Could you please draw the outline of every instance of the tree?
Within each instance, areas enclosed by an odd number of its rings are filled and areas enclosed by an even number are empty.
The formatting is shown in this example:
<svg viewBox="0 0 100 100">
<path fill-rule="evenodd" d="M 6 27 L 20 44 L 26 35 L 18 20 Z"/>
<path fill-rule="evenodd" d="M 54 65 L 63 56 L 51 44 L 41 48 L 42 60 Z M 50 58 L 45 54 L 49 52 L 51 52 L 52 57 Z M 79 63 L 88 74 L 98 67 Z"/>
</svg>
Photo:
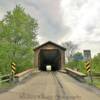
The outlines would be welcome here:
<svg viewBox="0 0 100 100">
<path fill-rule="evenodd" d="M 81 52 L 76 52 L 73 56 L 73 60 L 75 61 L 79 61 L 83 60 L 83 56 Z"/>
<path fill-rule="evenodd" d="M 79 45 L 74 44 L 70 41 L 67 42 L 62 43 L 62 44 L 66 49 L 66 56 L 68 60 L 68 62 L 71 61 L 72 57 L 76 50 L 78 46 Z"/>
<path fill-rule="evenodd" d="M 33 49 L 38 43 L 37 39 L 37 35 L 36 32 L 37 34 L 38 25 L 37 21 L 28 14 L 25 13 L 25 9 L 19 5 L 18 5 L 13 9 L 15 10 L 11 11 L 7 12 L 7 13 L 2 21 L 1 22 L 3 23 L 0 23 L 0 38 L 2 35 L 2 40 L 1 38 L 0 43 L 1 47 L 0 47 L 2 51 L 2 56 L 4 56 L 4 58 L 3 61 L 0 56 L 0 60 L 4 63 L 6 64 L 2 65 L 1 64 L 0 62 L 0 66 L 4 66 L 9 69 L 11 65 L 11 62 L 15 62 L 17 65 L 17 72 L 23 71 L 24 70 L 28 68 L 28 67 L 33 65 L 33 58 L 34 54 L 33 53 Z M 4 55 L 7 51 L 7 55 L 5 57 Z M 0 53 L 1 55 L 1 51 Z M 5 63 L 6 62 L 8 63 Z"/>
</svg>

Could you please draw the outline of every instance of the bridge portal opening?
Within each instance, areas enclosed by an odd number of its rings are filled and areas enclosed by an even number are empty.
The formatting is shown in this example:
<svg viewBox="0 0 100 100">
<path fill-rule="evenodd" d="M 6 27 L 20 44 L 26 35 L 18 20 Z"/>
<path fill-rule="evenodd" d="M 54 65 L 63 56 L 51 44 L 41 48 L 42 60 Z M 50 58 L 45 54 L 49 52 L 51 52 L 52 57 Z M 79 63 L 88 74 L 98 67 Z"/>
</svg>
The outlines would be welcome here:
<svg viewBox="0 0 100 100">
<path fill-rule="evenodd" d="M 46 49 L 42 49 L 41 51 L 40 49 L 39 58 L 38 56 L 39 62 L 39 70 L 46 71 L 46 66 L 51 65 L 51 70 L 54 71 L 59 70 L 61 66 L 61 54 L 59 50 L 57 49 L 52 49 L 50 50 Z"/>
</svg>

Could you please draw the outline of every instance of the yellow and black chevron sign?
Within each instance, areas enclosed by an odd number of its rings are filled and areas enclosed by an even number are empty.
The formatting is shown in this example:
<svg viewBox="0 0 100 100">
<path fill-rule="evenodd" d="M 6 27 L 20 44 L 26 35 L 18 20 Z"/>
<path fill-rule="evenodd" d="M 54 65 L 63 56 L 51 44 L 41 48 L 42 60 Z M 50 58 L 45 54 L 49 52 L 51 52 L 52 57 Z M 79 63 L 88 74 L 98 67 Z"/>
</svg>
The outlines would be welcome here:
<svg viewBox="0 0 100 100">
<path fill-rule="evenodd" d="M 11 65 L 12 73 L 15 74 L 16 72 L 16 64 L 13 62 Z"/>
<path fill-rule="evenodd" d="M 85 65 L 87 72 L 88 73 L 89 73 L 91 69 L 91 65 L 90 61 L 86 61 Z"/>
</svg>

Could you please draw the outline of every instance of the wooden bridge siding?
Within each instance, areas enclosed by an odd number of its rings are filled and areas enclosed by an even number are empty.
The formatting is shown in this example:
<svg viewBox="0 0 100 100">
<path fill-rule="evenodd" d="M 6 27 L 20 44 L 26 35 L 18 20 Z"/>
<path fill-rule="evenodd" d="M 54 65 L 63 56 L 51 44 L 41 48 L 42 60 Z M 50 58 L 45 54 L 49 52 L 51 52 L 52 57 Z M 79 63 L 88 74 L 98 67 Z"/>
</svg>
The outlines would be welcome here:
<svg viewBox="0 0 100 100">
<path fill-rule="evenodd" d="M 63 69 L 65 62 L 65 51 L 60 48 L 56 46 L 51 44 L 46 44 L 48 45 L 45 45 L 35 51 L 34 65 L 37 69 L 39 66 L 39 58 L 38 60 L 39 54 L 41 49 L 45 49 L 49 50 L 52 49 L 50 50 L 54 49 L 58 49 L 60 51 L 61 55 L 61 69 Z"/>
</svg>

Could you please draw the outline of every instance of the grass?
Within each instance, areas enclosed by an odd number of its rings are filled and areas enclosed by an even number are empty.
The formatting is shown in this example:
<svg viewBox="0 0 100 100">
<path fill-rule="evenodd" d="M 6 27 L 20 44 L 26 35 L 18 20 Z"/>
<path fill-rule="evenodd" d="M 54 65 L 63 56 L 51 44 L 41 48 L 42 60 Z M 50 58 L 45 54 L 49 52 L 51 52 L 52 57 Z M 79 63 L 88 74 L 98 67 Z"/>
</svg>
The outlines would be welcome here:
<svg viewBox="0 0 100 100">
<path fill-rule="evenodd" d="M 6 82 L 2 82 L 4 83 L 0 83 L 0 92 L 3 92 L 8 90 L 14 87 L 16 85 L 14 83 Z"/>
<path fill-rule="evenodd" d="M 98 88 L 100 89 L 100 77 L 94 77 L 93 80 L 94 85 Z"/>
<path fill-rule="evenodd" d="M 88 84 L 93 85 L 98 88 L 100 89 L 100 77 L 93 77 L 93 84 L 91 84 L 91 82 L 90 78 L 87 78 L 86 81 Z"/>
</svg>

